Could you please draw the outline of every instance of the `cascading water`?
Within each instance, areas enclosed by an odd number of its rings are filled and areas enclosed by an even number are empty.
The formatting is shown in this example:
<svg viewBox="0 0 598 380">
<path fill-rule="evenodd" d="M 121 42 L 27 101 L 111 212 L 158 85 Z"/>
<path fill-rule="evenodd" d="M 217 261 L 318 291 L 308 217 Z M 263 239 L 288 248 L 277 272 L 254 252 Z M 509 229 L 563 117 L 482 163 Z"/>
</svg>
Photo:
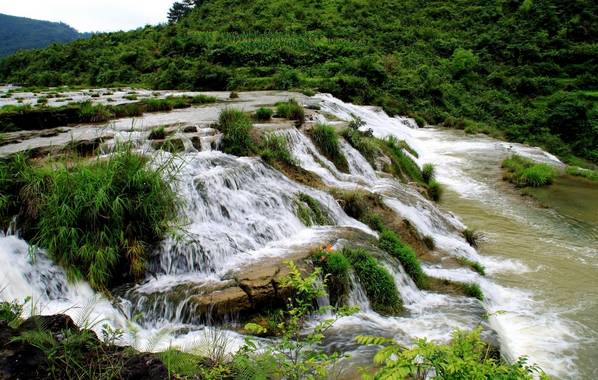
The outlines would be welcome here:
<svg viewBox="0 0 598 380">
<path fill-rule="evenodd" d="M 141 348 L 159 332 L 168 332 L 164 340 L 150 349 L 160 350 L 170 346 L 184 347 L 201 341 L 207 329 L 196 315 L 189 301 L 192 295 L 226 282 L 228 272 L 260 259 L 284 257 L 295 249 L 317 242 L 334 240 L 343 228 L 355 229 L 367 234 L 376 235 L 369 228 L 346 215 L 329 194 L 293 182 L 257 158 L 240 158 L 209 150 L 213 138 L 208 136 L 208 143 L 201 153 L 185 140 L 185 152 L 173 158 L 173 165 L 178 168 L 173 185 L 185 202 L 179 219 L 184 234 L 166 240 L 155 252 L 146 280 L 120 293 L 121 298 L 110 301 L 96 294 L 84 283 L 68 283 L 63 270 L 56 266 L 40 251 L 33 262 L 28 244 L 14 236 L 0 237 L 0 290 L 0 300 L 21 300 L 30 295 L 42 313 L 51 314 L 65 311 L 77 320 L 82 309 L 92 310 L 88 320 L 103 322 L 94 326 L 97 332 L 103 323 L 133 331 L 122 344 L 135 344 Z M 505 275 L 535 271 L 535 267 L 514 257 L 480 254 L 459 235 L 465 226 L 459 219 L 439 208 L 413 189 L 387 177 L 379 176 L 361 154 L 343 140 L 341 147 L 349 163 L 350 173 L 342 173 L 320 153 L 308 137 L 294 128 L 276 131 L 289 141 L 292 153 L 301 167 L 315 174 L 329 187 L 369 190 L 382 195 L 385 204 L 413 225 L 421 235 L 433 237 L 438 250 L 453 256 L 463 256 L 486 265 L 489 278 L 484 278 L 470 270 L 446 268 L 439 264 L 425 266 L 424 270 L 435 277 L 479 283 L 486 296 L 483 306 L 477 300 L 419 290 L 395 259 L 388 258 L 382 262 L 394 279 L 404 301 L 406 313 L 399 317 L 382 316 L 372 311 L 364 291 L 354 275 L 349 302 L 362 308 L 358 314 L 340 320 L 327 340 L 328 345 L 351 351 L 363 362 L 369 361 L 372 350 L 356 347 L 352 337 L 359 334 L 390 336 L 408 345 L 417 336 L 446 341 L 455 328 L 469 329 L 484 323 L 482 316 L 486 312 L 507 311 L 490 318 L 489 324 L 497 333 L 503 352 L 512 358 L 526 354 L 548 372 L 562 377 L 573 376 L 576 362 L 573 350 L 576 332 L 561 314 L 546 309 L 530 290 L 516 289 L 503 281 Z M 391 135 L 408 142 L 419 154 L 418 163 L 432 162 L 437 165 L 438 179 L 465 197 L 477 197 L 490 191 L 482 178 L 469 178 L 466 166 L 472 162 L 457 155 L 458 142 L 442 143 L 436 141 L 434 131 L 417 130 L 413 120 L 389 117 L 375 108 L 354 106 L 327 95 L 319 95 L 311 100 L 319 103 L 323 111 L 347 121 L 358 115 L 365 123 L 364 128 L 373 130 L 375 136 L 383 138 Z M 304 193 L 319 201 L 333 221 L 331 226 L 306 228 L 296 215 L 296 196 Z M 147 132 L 129 132 L 130 122 L 120 121 L 113 124 L 116 140 L 137 140 L 136 146 L 154 157 L 157 161 L 171 159 L 168 153 L 154 152 L 147 140 Z M 540 151 L 517 145 L 485 141 L 472 143 L 467 148 L 510 150 L 557 164 L 554 158 Z M 194 122 L 198 110 L 155 116 L 154 125 L 179 118 Z M 218 106 L 206 110 L 212 120 L 217 116 Z M 231 349 L 241 344 L 240 336 L 230 333 L 236 343 Z M 279 100 L 276 95 L 269 94 L 274 102 Z M 265 104 L 256 96 L 255 104 Z"/>
</svg>

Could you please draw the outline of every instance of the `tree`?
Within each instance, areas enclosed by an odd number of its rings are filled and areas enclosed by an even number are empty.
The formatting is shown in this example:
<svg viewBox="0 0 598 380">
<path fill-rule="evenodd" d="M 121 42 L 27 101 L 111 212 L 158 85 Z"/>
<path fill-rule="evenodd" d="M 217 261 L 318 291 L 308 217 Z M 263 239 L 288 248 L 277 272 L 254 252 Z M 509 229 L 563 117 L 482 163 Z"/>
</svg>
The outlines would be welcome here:
<svg viewBox="0 0 598 380">
<path fill-rule="evenodd" d="M 175 2 L 168 12 L 168 17 L 169 23 L 175 23 L 185 16 L 197 5 L 199 5 L 199 1 L 189 0 L 183 0 L 180 2 Z"/>
</svg>

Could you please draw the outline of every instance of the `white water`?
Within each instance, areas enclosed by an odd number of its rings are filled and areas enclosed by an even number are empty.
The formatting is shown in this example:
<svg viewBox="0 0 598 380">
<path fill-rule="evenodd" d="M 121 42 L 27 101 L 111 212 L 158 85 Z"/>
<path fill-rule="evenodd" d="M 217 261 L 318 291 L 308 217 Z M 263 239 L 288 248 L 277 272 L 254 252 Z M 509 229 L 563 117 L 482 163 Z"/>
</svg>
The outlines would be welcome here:
<svg viewBox="0 0 598 380">
<path fill-rule="evenodd" d="M 151 350 L 160 350 L 170 345 L 185 348 L 198 345 L 206 330 L 187 308 L 187 298 L 194 294 L 183 293 L 183 299 L 172 299 L 169 292 L 182 285 L 210 286 L 221 283 L 228 272 L 258 259 L 283 257 L 298 248 L 335 237 L 338 227 L 350 227 L 374 234 L 369 228 L 347 216 L 329 194 L 294 183 L 258 159 L 234 157 L 217 152 L 200 152 L 190 150 L 175 159 L 175 165 L 180 168 L 173 185 L 186 202 L 179 219 L 186 233 L 176 239 L 167 239 L 156 253 L 147 280 L 128 290 L 123 299 L 111 302 L 95 294 L 86 283 L 68 284 L 63 271 L 39 253 L 34 264 L 28 258 L 29 245 L 13 236 L 0 238 L 0 299 L 11 300 L 32 296 L 43 314 L 65 312 L 81 323 L 78 316 L 83 308 L 91 310 L 90 320 L 137 332 L 122 342 L 143 348 L 156 336 L 167 332 L 159 344 L 152 345 Z M 449 255 L 464 256 L 485 264 L 490 275 L 497 273 L 521 273 L 531 270 L 519 262 L 481 255 L 458 235 L 465 226 L 456 217 L 440 210 L 416 191 L 388 178 L 380 178 L 362 156 L 346 142 L 341 144 L 350 166 L 350 174 L 341 173 L 324 157 L 320 155 L 310 139 L 295 129 L 278 131 L 290 141 L 293 154 L 302 167 L 318 175 L 326 185 L 346 189 L 365 189 L 383 194 L 385 203 L 401 217 L 407 219 L 421 234 L 433 237 L 438 248 Z M 479 282 L 487 297 L 483 306 L 487 312 L 507 311 L 490 319 L 491 326 L 498 334 L 502 349 L 511 358 L 526 354 L 550 373 L 558 375 L 572 370 L 572 357 L 562 353 L 570 349 L 575 337 L 566 321 L 557 313 L 544 312 L 530 292 L 499 285 L 468 270 L 427 267 L 426 272 L 440 277 Z M 353 337 L 359 333 L 391 336 L 406 344 L 419 337 L 446 341 L 454 329 L 469 329 L 481 324 L 484 311 L 477 300 L 419 291 L 395 260 L 384 264 L 394 278 L 409 313 L 399 317 L 385 317 L 373 312 L 358 281 L 354 281 L 350 302 L 361 307 L 362 313 L 344 319 L 335 327 L 337 344 L 351 346 Z M 454 171 L 467 163 L 442 152 L 442 144 L 433 145 L 433 138 L 425 131 L 413 129 L 414 123 L 408 119 L 391 118 L 374 108 L 354 106 L 325 95 L 320 95 L 322 110 L 349 121 L 353 115 L 360 116 L 378 137 L 395 136 L 406 141 L 421 154 L 418 163 L 433 162 L 437 164 L 439 180 L 466 196 L 485 194 L 485 184 L 468 179 L 464 171 Z M 295 195 L 305 193 L 320 201 L 334 221 L 334 226 L 306 228 L 295 215 Z M 479 149 L 513 149 L 558 165 L 554 158 L 533 149 L 493 142 Z M 242 340 L 235 334 L 230 332 L 234 350 Z M 144 132 L 122 137 L 145 139 Z M 160 153 L 158 159 L 168 158 L 168 154 Z M 96 331 L 101 331 L 101 323 L 95 326 Z M 138 312 L 143 314 L 141 318 L 133 318 Z"/>
</svg>

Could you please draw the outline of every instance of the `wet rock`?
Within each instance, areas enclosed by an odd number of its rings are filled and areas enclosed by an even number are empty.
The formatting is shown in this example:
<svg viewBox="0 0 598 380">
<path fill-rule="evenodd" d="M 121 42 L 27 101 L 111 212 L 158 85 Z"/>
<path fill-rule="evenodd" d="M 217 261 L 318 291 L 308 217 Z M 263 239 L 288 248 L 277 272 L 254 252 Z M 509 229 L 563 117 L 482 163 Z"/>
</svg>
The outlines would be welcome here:
<svg viewBox="0 0 598 380">
<path fill-rule="evenodd" d="M 23 342 L 13 340 L 19 337 L 19 331 L 10 327 L 4 322 L 0 322 L 0 379 L 7 380 L 49 379 L 48 366 L 44 353 L 39 349 L 33 346 Z"/>
<path fill-rule="evenodd" d="M 78 328 L 70 317 L 66 315 L 60 314 L 59 315 L 43 316 L 33 316 L 21 323 L 19 327 L 19 331 L 23 331 L 43 329 L 51 332 L 54 334 L 60 333 L 64 330 L 80 331 Z"/>
<path fill-rule="evenodd" d="M 169 378 L 168 370 L 161 360 L 156 355 L 148 353 L 142 353 L 129 358 L 125 361 L 121 375 L 122 380 L 161 380 Z"/>
<path fill-rule="evenodd" d="M 183 129 L 183 133 L 197 133 L 198 131 L 197 127 L 195 126 L 188 126 Z"/>
</svg>

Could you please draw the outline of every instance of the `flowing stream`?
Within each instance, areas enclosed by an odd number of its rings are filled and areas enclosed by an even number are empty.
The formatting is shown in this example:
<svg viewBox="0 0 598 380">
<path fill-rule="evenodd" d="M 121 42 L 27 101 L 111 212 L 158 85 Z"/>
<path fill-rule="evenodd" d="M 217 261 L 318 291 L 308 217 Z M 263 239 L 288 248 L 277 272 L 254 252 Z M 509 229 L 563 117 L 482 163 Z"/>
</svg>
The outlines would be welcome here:
<svg viewBox="0 0 598 380">
<path fill-rule="evenodd" d="M 326 158 L 320 155 L 310 139 L 293 127 L 276 131 L 289 141 L 292 153 L 302 167 L 318 176 L 327 186 L 345 189 L 363 189 L 381 194 L 386 204 L 423 234 L 433 237 L 439 250 L 448 255 L 466 257 L 481 262 L 488 270 L 485 278 L 468 269 L 454 269 L 440 264 L 424 266 L 427 273 L 436 277 L 479 283 L 486 296 L 485 302 L 419 290 L 395 260 L 388 257 L 383 263 L 395 279 L 407 312 L 398 317 L 384 317 L 374 312 L 354 275 L 349 302 L 361 308 L 361 313 L 340 320 L 326 340 L 327 347 L 351 352 L 355 363 L 365 364 L 371 360 L 372 348 L 355 346 L 354 337 L 361 334 L 384 335 L 409 345 L 418 336 L 446 342 L 454 329 L 470 329 L 482 324 L 486 338 L 497 339 L 504 354 L 513 360 L 522 354 L 551 374 L 563 378 L 596 378 L 598 373 L 592 364 L 598 360 L 595 347 L 598 282 L 592 273 L 598 266 L 596 226 L 534 205 L 500 182 L 499 161 L 512 150 L 559 166 L 558 160 L 540 150 L 436 129 L 418 129 L 410 119 L 392 118 L 373 108 L 353 106 L 325 94 L 302 100 L 319 103 L 323 111 L 345 121 L 359 115 L 378 138 L 393 135 L 408 142 L 419 154 L 418 163 L 435 163 L 439 181 L 449 187 L 440 207 L 424 198 L 415 189 L 377 174 L 358 151 L 343 141 L 342 148 L 350 165 L 350 174 L 340 173 Z M 149 151 L 157 164 L 167 159 L 177 170 L 173 186 L 185 201 L 179 219 L 185 234 L 166 239 L 154 255 L 146 281 L 118 292 L 114 300 L 95 294 L 86 283 L 68 283 L 64 271 L 52 263 L 43 253 L 15 236 L 0 236 L 0 299 L 11 300 L 32 297 L 36 312 L 47 314 L 66 312 L 78 323 L 91 325 L 99 333 L 104 323 L 129 331 L 122 343 L 157 352 L 171 346 L 183 348 L 197 347 L 212 329 L 204 315 L 198 315 L 191 302 L 196 289 L 211 289 L 226 283 L 228 273 L 260 260 L 277 260 L 327 240 L 343 245 L 348 231 L 375 236 L 368 227 L 349 217 L 329 194 L 296 183 L 256 158 L 239 158 L 208 149 L 199 151 L 186 141 L 184 153 L 175 156 L 151 150 L 146 143 L 147 130 L 123 134 L 127 120 L 114 122 L 111 127 L 120 138 L 139 140 L 139 148 Z M 295 199 L 302 192 L 320 201 L 332 220 L 331 226 L 306 228 L 297 217 Z M 484 231 L 486 238 L 477 252 L 460 235 L 466 224 Z M 242 344 L 242 337 L 231 331 L 231 352 Z M 201 110 L 178 111 L 181 118 L 196 119 Z M 207 108 L 206 117 L 213 121 L 217 107 Z M 173 113 L 154 116 L 158 120 L 173 118 Z M 492 314 L 488 321 L 483 318 L 486 313 Z"/>
</svg>

